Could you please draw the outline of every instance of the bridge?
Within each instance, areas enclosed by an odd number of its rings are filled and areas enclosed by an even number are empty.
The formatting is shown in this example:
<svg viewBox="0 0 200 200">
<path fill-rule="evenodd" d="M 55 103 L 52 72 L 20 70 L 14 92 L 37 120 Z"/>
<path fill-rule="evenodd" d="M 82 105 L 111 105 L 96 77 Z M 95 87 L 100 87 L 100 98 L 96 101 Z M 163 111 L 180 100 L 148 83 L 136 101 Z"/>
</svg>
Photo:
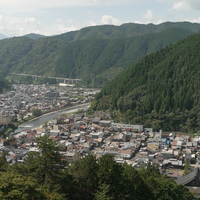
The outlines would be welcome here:
<svg viewBox="0 0 200 200">
<path fill-rule="evenodd" d="M 32 77 L 32 79 L 36 79 L 35 80 L 39 78 L 43 78 L 48 77 L 46 78 L 57 79 L 55 80 L 59 83 L 65 83 L 72 84 L 76 83 L 80 81 L 82 81 L 82 79 L 76 79 L 64 78 L 56 77 L 44 76 L 36 75 L 24 74 L 16 73 L 12 73 L 12 75 L 22 77 L 29 76 L 27 77 Z"/>
</svg>

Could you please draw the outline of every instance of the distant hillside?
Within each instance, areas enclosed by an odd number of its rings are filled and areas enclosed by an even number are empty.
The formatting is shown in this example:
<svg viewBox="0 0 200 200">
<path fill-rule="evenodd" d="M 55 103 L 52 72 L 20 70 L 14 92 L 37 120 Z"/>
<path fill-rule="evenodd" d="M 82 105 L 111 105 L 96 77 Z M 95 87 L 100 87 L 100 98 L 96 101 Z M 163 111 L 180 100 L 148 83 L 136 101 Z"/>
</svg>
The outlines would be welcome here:
<svg viewBox="0 0 200 200">
<path fill-rule="evenodd" d="M 22 36 L 25 37 L 35 40 L 37 40 L 37 39 L 46 37 L 46 36 L 38 34 L 32 33 Z"/>
<path fill-rule="evenodd" d="M 178 28 L 191 31 L 194 33 L 198 33 L 200 30 L 200 24 L 196 23 L 184 22 L 165 22 L 158 25 L 150 24 L 146 24 L 148 25 L 132 23 L 123 24 L 120 26 L 108 25 L 94 26 L 83 28 L 77 31 L 68 32 L 57 36 L 55 37 L 59 37 L 69 42 L 73 41 L 89 39 L 109 39 L 124 38 L 131 37 L 148 34 L 151 33 L 156 33 L 164 31 L 167 29 L 172 28 Z"/>
<path fill-rule="evenodd" d="M 151 24 L 147 25 L 131 24 L 125 24 L 119 27 L 105 25 L 105 26 L 90 27 L 83 29 L 77 32 L 76 41 L 68 40 L 71 42 L 66 41 L 62 36 L 73 36 L 76 32 L 72 32 L 59 36 L 49 37 L 45 37 L 37 39 L 41 35 L 33 34 L 24 37 L 16 37 L 0 41 L 0 72 L 3 76 L 7 76 L 11 72 L 34 74 L 48 76 L 53 76 L 75 78 L 79 78 L 83 79 L 83 84 L 90 87 L 102 87 L 108 82 L 125 69 L 143 57 L 164 47 L 169 44 L 174 43 L 198 31 L 200 25 L 185 22 L 181 23 L 172 23 L 169 22 L 158 25 Z M 107 33 L 107 39 L 102 39 L 102 32 Z M 120 28 L 120 33 L 125 33 L 120 35 L 118 29 Z M 32 40 L 28 37 L 36 38 Z M 114 27 L 113 31 L 110 27 Z"/>
<path fill-rule="evenodd" d="M 0 40 L 3 39 L 9 38 L 7 36 L 1 33 L 0 34 Z"/>
<path fill-rule="evenodd" d="M 153 54 L 147 56 L 128 68 L 120 74 L 107 85 L 102 90 L 98 96 L 92 106 L 93 111 L 102 109 L 105 110 L 109 109 L 110 110 L 116 109 L 115 117 L 120 121 L 136 123 L 142 123 L 146 126 L 151 126 L 158 130 L 161 128 L 165 130 L 173 131 L 188 131 L 193 132 L 200 131 L 199 127 L 200 117 L 200 70 L 199 65 L 200 61 L 199 57 L 200 51 L 199 47 L 200 43 L 200 34 L 196 34 L 182 40 L 174 45 L 171 45 Z"/>
<path fill-rule="evenodd" d="M 55 63 L 62 49 L 66 43 L 62 39 L 52 38 L 41 38 L 37 40 L 33 40 L 25 37 L 16 37 L 18 38 L 13 38 L 2 40 L 0 42 L 0 73 L 5 76 L 12 72 L 24 73 L 31 74 L 35 74 L 50 75 L 55 74 L 56 69 L 55 68 Z"/>
<path fill-rule="evenodd" d="M 96 87 L 101 87 L 106 83 L 111 80 L 118 74 L 135 62 L 142 58 L 146 55 L 156 51 L 168 45 L 186 37 L 194 33 L 190 31 L 175 28 L 171 28 L 163 32 L 128 38 L 114 39 L 110 40 L 106 39 L 98 39 L 78 41 L 71 43 L 64 48 L 59 59 L 57 60 L 56 73 L 57 76 L 68 77 L 76 77 L 84 79 L 86 83 L 84 84 Z"/>
<path fill-rule="evenodd" d="M 0 77 L 0 93 L 11 88 L 11 84 L 4 78 L 1 76 Z"/>
</svg>

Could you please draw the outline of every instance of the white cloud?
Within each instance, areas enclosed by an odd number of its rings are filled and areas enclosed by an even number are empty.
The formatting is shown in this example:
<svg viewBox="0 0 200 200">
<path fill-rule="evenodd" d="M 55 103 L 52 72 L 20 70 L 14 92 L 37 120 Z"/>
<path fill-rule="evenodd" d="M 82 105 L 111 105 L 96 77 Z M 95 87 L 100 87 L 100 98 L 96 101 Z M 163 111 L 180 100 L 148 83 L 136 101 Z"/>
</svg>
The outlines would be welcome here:
<svg viewBox="0 0 200 200">
<path fill-rule="evenodd" d="M 156 0 L 159 2 L 167 2 L 172 4 L 172 9 L 175 10 L 183 10 L 187 11 L 192 10 L 196 10 L 200 11 L 200 1 L 198 0 Z"/>
<path fill-rule="evenodd" d="M 55 8 L 74 7 L 78 7 L 97 6 L 109 6 L 123 4 L 126 2 L 130 2 L 132 0 L 72 0 L 55 0 L 57 1 L 49 0 L 25 0 L 1 0 L 1 9 L 11 9 L 25 12 L 29 12 L 32 10 L 37 10 L 43 8 Z"/>
<path fill-rule="evenodd" d="M 147 12 L 142 15 L 142 19 L 138 21 L 135 21 L 135 23 L 144 24 L 148 24 L 150 23 L 159 24 L 163 22 L 163 20 L 159 18 L 161 17 L 158 17 L 154 16 L 153 10 L 152 12 L 150 9 L 146 11 Z"/>
<path fill-rule="evenodd" d="M 102 24 L 106 24 L 119 25 L 123 23 L 119 20 L 113 17 L 108 15 L 103 15 L 105 16 L 102 16 L 100 23 Z"/>
<path fill-rule="evenodd" d="M 200 23 L 200 17 L 196 18 L 188 18 L 183 21 L 188 21 L 194 23 Z"/>
<path fill-rule="evenodd" d="M 153 12 L 150 10 L 148 10 L 143 16 L 144 19 L 151 20 L 153 17 Z"/>
<path fill-rule="evenodd" d="M 187 2 L 181 1 L 183 2 L 174 2 L 173 7 L 174 10 L 190 10 L 190 6 Z"/>
<path fill-rule="evenodd" d="M 25 21 L 28 26 L 34 28 L 39 28 L 41 26 L 41 22 L 36 20 L 34 17 L 29 17 L 31 18 L 26 18 Z"/>
<path fill-rule="evenodd" d="M 99 25 L 93 21 L 91 21 L 90 23 L 89 21 L 89 26 L 94 26 Z"/>
<path fill-rule="evenodd" d="M 0 15 L 0 21 L 5 21 L 4 16 L 2 15 Z"/>
</svg>

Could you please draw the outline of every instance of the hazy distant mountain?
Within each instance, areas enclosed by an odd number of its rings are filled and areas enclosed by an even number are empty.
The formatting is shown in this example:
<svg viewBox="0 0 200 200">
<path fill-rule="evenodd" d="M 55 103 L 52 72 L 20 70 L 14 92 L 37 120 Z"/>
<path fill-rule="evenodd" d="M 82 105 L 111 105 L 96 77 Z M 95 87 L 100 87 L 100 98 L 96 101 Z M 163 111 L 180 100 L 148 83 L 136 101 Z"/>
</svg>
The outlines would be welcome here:
<svg viewBox="0 0 200 200">
<path fill-rule="evenodd" d="M 22 37 L 18 37 L 2 40 L 0 42 L 0 73 L 5 76 L 12 72 L 54 76 L 60 77 L 79 78 L 83 79 L 83 83 L 88 86 L 95 87 L 101 87 L 114 78 L 118 74 L 131 65 L 146 55 L 150 54 L 166 46 L 174 43 L 188 36 L 200 31 L 200 24 L 193 24 L 188 22 L 174 23 L 167 22 L 159 25 L 148 24 L 150 25 L 134 24 L 125 24 L 118 27 L 106 25 L 105 26 L 89 27 L 82 29 L 78 32 L 74 32 L 66 33 L 65 37 L 70 35 L 75 39 L 63 38 L 63 34 L 59 36 L 47 37 L 36 34 L 29 34 Z"/>
<path fill-rule="evenodd" d="M 37 39 L 46 37 L 46 36 L 38 34 L 33 33 L 27 34 L 22 37 L 27 37 L 34 40 L 38 40 Z"/>
<path fill-rule="evenodd" d="M 9 38 L 7 36 L 1 33 L 0 34 L 0 40 L 3 39 Z"/>
<path fill-rule="evenodd" d="M 152 33 L 156 33 L 164 31 L 167 29 L 172 28 L 178 28 L 191 31 L 194 33 L 199 33 L 200 31 L 200 24 L 196 23 L 184 22 L 165 22 L 157 25 L 150 23 L 152 24 L 145 24 L 129 23 L 123 24 L 119 26 L 111 25 L 106 25 L 94 26 L 86 27 L 76 31 L 67 32 L 57 36 L 55 37 L 59 37 L 69 42 L 73 41 L 89 39 L 109 39 L 124 38 L 138 36 L 147 34 Z"/>
</svg>

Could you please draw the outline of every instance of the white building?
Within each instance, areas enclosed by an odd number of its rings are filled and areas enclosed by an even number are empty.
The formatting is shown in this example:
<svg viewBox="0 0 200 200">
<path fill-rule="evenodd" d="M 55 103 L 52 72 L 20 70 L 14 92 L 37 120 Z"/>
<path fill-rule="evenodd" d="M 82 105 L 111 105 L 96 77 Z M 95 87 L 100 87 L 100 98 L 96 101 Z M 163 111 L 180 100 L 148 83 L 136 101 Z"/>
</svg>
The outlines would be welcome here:
<svg viewBox="0 0 200 200">
<path fill-rule="evenodd" d="M 143 131 L 143 125 L 139 125 L 125 124 L 117 123 L 113 123 L 112 126 L 114 128 L 118 128 L 118 127 L 122 128 L 127 129 L 127 128 L 139 131 Z"/>
</svg>

